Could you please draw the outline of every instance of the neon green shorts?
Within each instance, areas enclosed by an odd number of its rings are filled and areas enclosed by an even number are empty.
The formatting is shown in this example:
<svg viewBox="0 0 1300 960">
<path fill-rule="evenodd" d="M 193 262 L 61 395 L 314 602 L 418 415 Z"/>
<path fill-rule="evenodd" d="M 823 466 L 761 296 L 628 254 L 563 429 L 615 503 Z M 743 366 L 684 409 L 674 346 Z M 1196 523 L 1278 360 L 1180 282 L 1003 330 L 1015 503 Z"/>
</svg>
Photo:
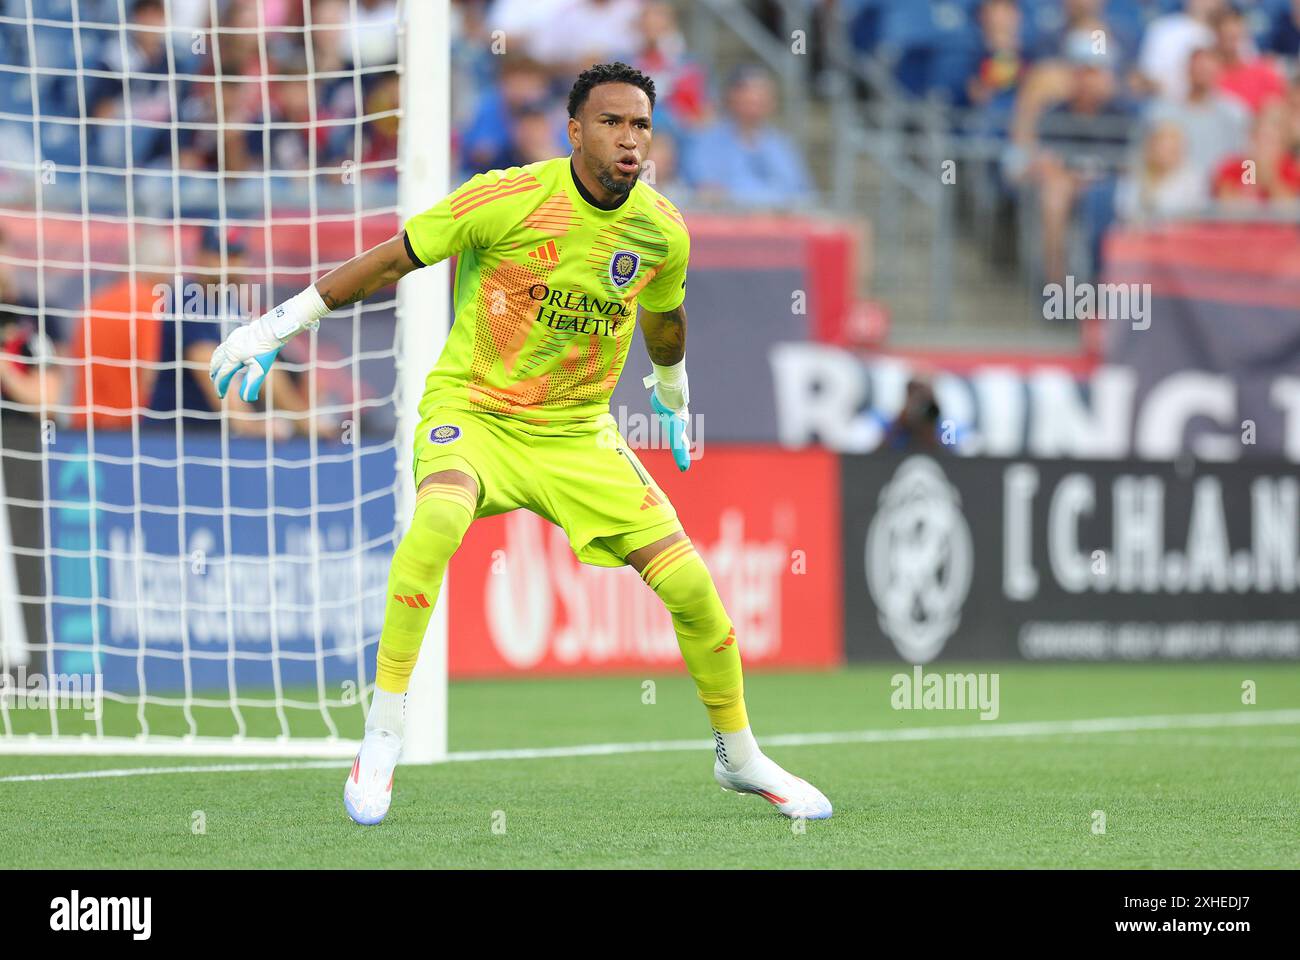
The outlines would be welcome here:
<svg viewBox="0 0 1300 960">
<path fill-rule="evenodd" d="M 436 408 L 422 421 L 414 439 L 414 477 L 417 488 L 428 475 L 453 468 L 475 477 L 480 488 L 476 519 L 524 508 L 563 528 L 579 561 L 600 566 L 623 566 L 629 553 L 682 529 L 673 506 L 618 431 L 615 419 L 608 414 L 564 432 L 534 432 L 508 418 L 495 414 Z"/>
</svg>

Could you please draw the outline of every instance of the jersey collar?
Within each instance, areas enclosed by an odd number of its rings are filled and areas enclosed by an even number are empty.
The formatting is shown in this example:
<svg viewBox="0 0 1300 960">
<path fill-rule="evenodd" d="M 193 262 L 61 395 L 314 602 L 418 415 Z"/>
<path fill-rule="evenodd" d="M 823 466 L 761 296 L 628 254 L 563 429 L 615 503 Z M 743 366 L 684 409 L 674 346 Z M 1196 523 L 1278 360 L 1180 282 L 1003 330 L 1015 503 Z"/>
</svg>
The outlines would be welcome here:
<svg viewBox="0 0 1300 960">
<path fill-rule="evenodd" d="M 626 204 L 635 188 L 636 184 L 612 206 L 601 205 L 597 200 L 583 184 L 576 174 L 573 157 L 571 153 L 568 165 L 571 183 L 579 197 L 594 210 L 600 213 L 609 214 L 618 212 Z"/>
</svg>

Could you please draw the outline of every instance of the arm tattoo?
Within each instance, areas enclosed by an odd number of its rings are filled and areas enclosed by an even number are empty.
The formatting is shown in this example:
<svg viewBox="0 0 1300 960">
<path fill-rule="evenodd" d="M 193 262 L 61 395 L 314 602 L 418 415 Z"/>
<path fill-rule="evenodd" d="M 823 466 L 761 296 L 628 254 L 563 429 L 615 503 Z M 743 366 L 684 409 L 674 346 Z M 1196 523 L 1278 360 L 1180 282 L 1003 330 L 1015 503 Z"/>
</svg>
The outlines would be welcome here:
<svg viewBox="0 0 1300 960">
<path fill-rule="evenodd" d="M 663 366 L 672 365 L 681 360 L 684 354 L 686 335 L 686 315 L 683 306 L 680 305 L 672 310 L 662 313 L 646 311 L 643 318 L 642 329 L 647 351 L 653 363 Z"/>
<path fill-rule="evenodd" d="M 414 267 L 405 254 L 404 240 L 391 240 L 356 257 L 327 274 L 316 283 L 324 304 L 331 310 L 361 301 L 376 291 L 395 282 Z"/>
<path fill-rule="evenodd" d="M 328 292 L 322 293 L 322 299 L 326 305 L 331 310 L 360 301 L 366 297 L 368 291 L 363 287 L 354 291 L 350 296 L 344 297 L 337 297 Z"/>
</svg>

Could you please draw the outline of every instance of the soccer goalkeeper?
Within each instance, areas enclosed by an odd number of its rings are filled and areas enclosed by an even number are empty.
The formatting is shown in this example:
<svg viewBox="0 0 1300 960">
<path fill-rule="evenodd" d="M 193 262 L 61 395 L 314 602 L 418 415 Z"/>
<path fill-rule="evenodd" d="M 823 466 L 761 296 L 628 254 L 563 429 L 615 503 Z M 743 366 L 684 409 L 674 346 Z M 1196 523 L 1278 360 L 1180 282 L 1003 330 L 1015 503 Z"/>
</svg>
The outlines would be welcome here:
<svg viewBox="0 0 1300 960">
<path fill-rule="evenodd" d="M 358 824 L 379 823 L 388 811 L 403 731 L 405 694 L 448 562 L 474 519 L 524 507 L 563 528 L 579 560 L 600 566 L 632 565 L 669 610 L 682 654 L 708 715 L 716 743 L 715 778 L 725 789 L 762 795 L 788 817 L 827 818 L 833 810 L 825 795 L 762 754 L 751 731 L 743 696 L 740 642 L 705 565 L 682 528 L 674 508 L 618 432 L 608 401 L 627 357 L 638 315 L 653 370 L 651 405 L 668 424 L 678 468 L 689 467 L 684 302 L 689 245 L 688 230 L 675 206 L 638 178 L 650 147 L 655 89 L 651 79 L 622 63 L 596 65 L 578 76 L 567 101 L 572 155 L 477 175 L 432 208 L 408 220 L 398 235 L 342 265 L 275 309 L 234 331 L 213 353 L 209 372 L 222 396 L 242 369 L 241 396 L 254 400 L 282 345 L 335 308 L 361 300 L 413 270 L 457 255 L 454 324 L 421 398 L 414 452 L 415 512 L 391 564 L 385 621 L 377 654 L 377 676 L 363 743 L 344 788 L 345 809 Z"/>
</svg>

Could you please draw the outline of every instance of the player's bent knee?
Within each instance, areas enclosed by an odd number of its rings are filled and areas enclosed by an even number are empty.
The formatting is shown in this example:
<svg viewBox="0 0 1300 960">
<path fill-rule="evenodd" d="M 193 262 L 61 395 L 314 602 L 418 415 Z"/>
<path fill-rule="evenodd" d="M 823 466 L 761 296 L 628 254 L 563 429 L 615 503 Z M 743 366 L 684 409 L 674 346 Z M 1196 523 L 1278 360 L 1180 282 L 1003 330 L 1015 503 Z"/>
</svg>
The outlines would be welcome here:
<svg viewBox="0 0 1300 960">
<path fill-rule="evenodd" d="M 393 559 L 390 578 L 401 596 L 424 596 L 429 603 L 435 597 L 447 564 L 458 548 L 472 520 L 476 507 L 475 496 L 463 487 L 452 484 L 422 484 L 411 524 L 400 542 Z"/>
<path fill-rule="evenodd" d="M 702 627 L 725 624 L 730 625 L 715 585 L 706 566 L 688 538 L 671 544 L 647 563 L 642 573 L 643 578 L 662 600 L 679 625 L 696 624 Z"/>
<path fill-rule="evenodd" d="M 702 559 L 694 554 L 658 579 L 655 591 L 671 609 L 688 610 L 701 604 L 712 602 L 718 595 L 710 574 Z"/>
<path fill-rule="evenodd" d="M 441 488 L 436 486 L 422 487 L 410 527 L 402 540 L 394 557 L 394 566 L 411 578 L 418 579 L 433 576 L 441 577 L 442 570 L 458 548 L 472 520 L 476 506 L 473 496 L 462 487 Z"/>
<path fill-rule="evenodd" d="M 395 552 L 389 575 L 389 606 L 380 643 L 378 673 L 384 689 L 395 693 L 405 690 L 449 561 L 459 546 L 472 520 L 475 508 L 473 494 L 458 485 L 423 485 L 411 524 Z"/>
</svg>

